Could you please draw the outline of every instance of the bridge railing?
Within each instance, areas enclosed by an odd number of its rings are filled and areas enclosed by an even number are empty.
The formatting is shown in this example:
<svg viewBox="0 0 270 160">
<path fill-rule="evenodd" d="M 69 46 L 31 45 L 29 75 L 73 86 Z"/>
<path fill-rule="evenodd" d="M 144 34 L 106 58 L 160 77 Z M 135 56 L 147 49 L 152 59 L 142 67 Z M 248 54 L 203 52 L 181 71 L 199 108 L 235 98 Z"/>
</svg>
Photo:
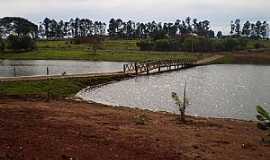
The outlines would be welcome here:
<svg viewBox="0 0 270 160">
<path fill-rule="evenodd" d="M 157 69 L 158 69 L 158 72 L 160 72 L 161 68 L 168 67 L 170 68 L 167 70 L 170 70 L 172 66 L 179 68 L 180 65 L 182 68 L 186 66 L 195 64 L 196 61 L 193 59 L 186 58 L 184 59 L 178 59 L 160 60 L 153 61 L 137 62 L 129 64 L 125 64 L 123 65 L 123 69 L 124 73 L 136 73 L 134 74 L 145 73 L 146 71 L 147 75 L 150 71 Z"/>
</svg>

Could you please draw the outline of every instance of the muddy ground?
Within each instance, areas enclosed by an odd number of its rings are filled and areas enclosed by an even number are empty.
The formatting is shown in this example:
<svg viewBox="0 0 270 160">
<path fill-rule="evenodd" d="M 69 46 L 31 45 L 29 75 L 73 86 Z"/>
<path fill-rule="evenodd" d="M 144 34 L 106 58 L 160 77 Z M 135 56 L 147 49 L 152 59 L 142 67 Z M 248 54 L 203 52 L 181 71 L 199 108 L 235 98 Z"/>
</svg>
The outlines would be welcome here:
<svg viewBox="0 0 270 160">
<path fill-rule="evenodd" d="M 223 119 L 211 119 L 188 117 L 188 122 L 185 124 L 177 122 L 175 115 L 164 113 L 156 113 L 134 109 L 122 108 L 117 108 L 96 104 L 89 104 L 62 100 L 49 102 L 41 101 L 29 101 L 5 98 L 0 100 L 0 159 L 25 160 L 46 160 L 50 159 L 63 160 L 67 159 L 88 160 L 178 160 L 214 160 L 218 159 L 227 160 L 249 160 L 253 159 L 260 160 L 269 160 L 270 154 L 270 146 L 262 143 L 261 139 L 266 133 L 256 129 L 256 122 L 251 122 Z"/>
</svg>

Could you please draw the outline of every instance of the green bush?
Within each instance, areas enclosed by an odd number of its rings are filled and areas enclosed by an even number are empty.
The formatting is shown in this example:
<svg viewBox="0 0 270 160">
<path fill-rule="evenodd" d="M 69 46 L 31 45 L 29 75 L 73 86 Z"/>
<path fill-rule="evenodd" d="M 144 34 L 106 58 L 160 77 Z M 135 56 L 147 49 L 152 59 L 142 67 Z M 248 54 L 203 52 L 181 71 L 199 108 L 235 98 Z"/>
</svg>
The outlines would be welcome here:
<svg viewBox="0 0 270 160">
<path fill-rule="evenodd" d="M 183 50 L 186 51 L 205 52 L 212 51 L 213 49 L 213 41 L 211 39 L 203 37 L 189 37 L 185 39 L 183 43 Z"/>
<path fill-rule="evenodd" d="M 145 50 L 166 51 L 180 51 L 178 50 L 191 52 L 192 51 L 197 52 L 201 52 L 222 51 L 229 51 L 246 49 L 247 47 L 248 40 L 244 38 L 234 38 L 230 37 L 223 39 L 214 39 L 198 36 L 192 36 L 194 37 L 189 36 L 181 39 L 169 39 L 149 40 L 144 40 L 137 43 L 137 45 L 141 50 Z"/>
<path fill-rule="evenodd" d="M 150 40 L 143 40 L 139 42 L 138 41 L 137 45 L 140 49 L 142 51 L 153 50 L 153 46 L 154 46 L 153 42 Z"/>
<path fill-rule="evenodd" d="M 32 50 L 36 48 L 36 44 L 34 40 L 29 36 L 20 36 L 10 35 L 7 39 L 7 48 L 12 50 L 19 51 L 27 51 Z"/>
<path fill-rule="evenodd" d="M 176 41 L 174 41 L 167 39 L 162 39 L 154 41 L 154 50 L 159 51 L 174 51 L 178 50 L 178 46 Z"/>
<path fill-rule="evenodd" d="M 224 51 L 225 50 L 224 41 L 222 40 L 213 40 L 212 43 L 212 51 Z"/>
<path fill-rule="evenodd" d="M 194 37 L 188 37 L 187 39 L 186 37 L 183 43 L 183 47 L 182 49 L 186 51 L 196 51 L 198 46 L 199 46 L 199 39 L 198 39 Z"/>
<path fill-rule="evenodd" d="M 270 116 L 269 112 L 268 112 L 263 108 L 261 106 L 257 106 L 256 108 L 258 115 L 257 114 L 257 118 L 260 122 L 257 125 L 257 126 L 259 129 L 267 131 L 267 130 L 270 131 Z M 269 131 L 267 137 L 262 138 L 263 141 L 267 143 L 270 143 L 270 133 Z"/>
<path fill-rule="evenodd" d="M 224 50 L 227 51 L 232 51 L 238 49 L 238 48 L 240 44 L 238 40 L 234 38 L 227 38 L 223 41 L 224 45 Z"/>
</svg>

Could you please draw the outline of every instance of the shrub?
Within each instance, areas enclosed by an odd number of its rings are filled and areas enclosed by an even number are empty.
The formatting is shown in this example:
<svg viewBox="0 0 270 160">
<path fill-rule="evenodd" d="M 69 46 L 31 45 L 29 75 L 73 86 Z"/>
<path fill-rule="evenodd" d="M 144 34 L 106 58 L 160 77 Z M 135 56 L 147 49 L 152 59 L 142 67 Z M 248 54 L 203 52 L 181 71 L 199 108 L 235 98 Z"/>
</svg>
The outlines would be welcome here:
<svg viewBox="0 0 270 160">
<path fill-rule="evenodd" d="M 213 40 L 212 43 L 212 51 L 224 51 L 225 50 L 224 41 L 222 40 Z"/>
<path fill-rule="evenodd" d="M 199 39 L 195 37 L 188 37 L 184 40 L 183 45 L 183 49 L 186 51 L 196 51 L 199 49 L 197 49 L 199 45 Z"/>
<path fill-rule="evenodd" d="M 142 51 L 152 50 L 154 45 L 152 41 L 148 40 L 143 40 L 139 42 L 138 41 L 137 45 L 140 49 Z"/>
<path fill-rule="evenodd" d="M 266 47 L 262 44 L 257 42 L 257 43 L 254 44 L 254 48 L 257 49 Z"/>
<path fill-rule="evenodd" d="M 256 108 L 258 113 L 257 118 L 260 122 L 257 125 L 258 128 L 262 130 L 266 130 L 270 131 L 270 116 L 269 112 L 268 112 L 260 106 L 257 106 Z M 269 131 L 268 138 L 266 141 L 263 137 L 263 141 L 264 141 L 268 143 L 270 143 L 270 133 Z"/>
<path fill-rule="evenodd" d="M 239 41 L 237 39 L 233 38 L 227 38 L 223 41 L 224 45 L 224 50 L 227 51 L 232 51 L 238 49 L 239 45 Z"/>
<path fill-rule="evenodd" d="M 13 50 L 17 51 L 24 50 L 24 51 L 28 50 L 32 50 L 36 48 L 36 44 L 34 40 L 29 36 L 18 36 L 10 35 L 7 39 L 7 48 Z"/>
<path fill-rule="evenodd" d="M 178 93 L 172 92 L 172 97 L 175 102 L 175 103 L 179 108 L 180 113 L 179 118 L 180 121 L 184 122 L 186 121 L 185 116 L 186 106 L 189 105 L 188 99 L 186 97 L 186 84 L 185 82 L 184 93 L 183 101 L 179 99 L 181 98 L 176 94 Z"/>
</svg>

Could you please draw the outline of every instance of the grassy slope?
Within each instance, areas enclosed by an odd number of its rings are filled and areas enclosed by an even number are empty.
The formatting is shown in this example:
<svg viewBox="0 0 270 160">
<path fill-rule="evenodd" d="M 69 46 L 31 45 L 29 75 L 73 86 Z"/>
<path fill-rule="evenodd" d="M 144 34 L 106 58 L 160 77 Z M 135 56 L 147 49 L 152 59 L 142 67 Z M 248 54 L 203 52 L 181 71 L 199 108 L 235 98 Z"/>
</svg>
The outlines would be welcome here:
<svg viewBox="0 0 270 160">
<path fill-rule="evenodd" d="M 84 88 L 90 85 L 92 86 L 94 85 L 106 83 L 108 82 L 115 81 L 125 78 L 124 76 L 108 76 L 104 77 L 87 78 L 65 79 L 58 79 L 46 81 L 47 80 L 35 81 L 30 81 L 8 82 L 0 82 L 0 99 L 2 95 L 3 96 L 9 96 L 32 97 L 37 96 L 42 98 L 47 97 L 48 93 L 49 91 L 49 93 L 52 98 L 65 98 L 63 97 L 71 96 L 75 94 L 83 88 Z"/>
</svg>

